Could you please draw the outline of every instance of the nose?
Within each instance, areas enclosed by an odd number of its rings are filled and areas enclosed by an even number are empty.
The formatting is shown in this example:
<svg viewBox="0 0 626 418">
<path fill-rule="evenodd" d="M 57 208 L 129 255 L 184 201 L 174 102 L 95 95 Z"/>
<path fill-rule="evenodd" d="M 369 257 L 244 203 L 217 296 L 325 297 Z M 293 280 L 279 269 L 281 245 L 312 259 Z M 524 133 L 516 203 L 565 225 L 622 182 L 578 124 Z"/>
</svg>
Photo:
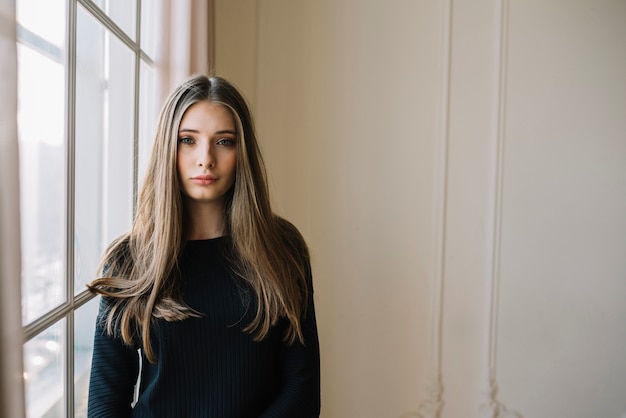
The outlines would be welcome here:
<svg viewBox="0 0 626 418">
<path fill-rule="evenodd" d="M 198 161 L 198 166 L 207 168 L 211 168 L 215 166 L 215 157 L 213 149 L 209 144 L 203 147 L 199 147 L 198 152 L 199 150 Z"/>
</svg>

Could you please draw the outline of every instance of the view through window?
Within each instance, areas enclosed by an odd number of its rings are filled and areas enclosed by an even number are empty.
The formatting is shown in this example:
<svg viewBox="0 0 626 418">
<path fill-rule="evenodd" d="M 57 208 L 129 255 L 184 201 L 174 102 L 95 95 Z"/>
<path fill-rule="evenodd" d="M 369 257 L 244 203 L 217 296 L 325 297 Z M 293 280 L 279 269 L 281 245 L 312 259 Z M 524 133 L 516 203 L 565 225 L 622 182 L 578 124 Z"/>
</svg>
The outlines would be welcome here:
<svg viewBox="0 0 626 418">
<path fill-rule="evenodd" d="M 130 228 L 138 180 L 146 154 L 150 148 L 157 110 L 155 65 L 162 1 L 155 0 L 16 0 L 18 47 L 18 106 L 22 247 L 22 315 L 26 341 L 24 345 L 24 374 L 28 417 L 50 417 L 85 416 L 92 342 L 98 303 L 86 290 L 85 285 L 96 276 L 98 262 L 109 242 Z"/>
</svg>

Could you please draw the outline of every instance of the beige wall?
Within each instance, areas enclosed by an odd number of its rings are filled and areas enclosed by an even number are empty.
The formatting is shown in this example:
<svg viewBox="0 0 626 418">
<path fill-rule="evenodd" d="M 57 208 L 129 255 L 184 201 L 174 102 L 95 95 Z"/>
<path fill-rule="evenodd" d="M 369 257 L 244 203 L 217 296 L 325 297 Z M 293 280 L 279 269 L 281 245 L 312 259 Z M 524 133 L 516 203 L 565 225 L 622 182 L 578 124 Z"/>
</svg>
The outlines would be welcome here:
<svg viewBox="0 0 626 418">
<path fill-rule="evenodd" d="M 245 95 L 253 110 L 256 103 L 256 95 L 258 47 L 257 42 L 258 18 L 258 2 L 253 0 L 213 0 L 215 31 L 215 60 L 217 64 L 215 70 L 216 74 L 226 77 L 235 84 Z"/>
<path fill-rule="evenodd" d="M 559 417 L 622 417 L 626 412 L 626 303 L 626 121 L 626 48 L 626 3 L 607 0 L 516 1 L 476 0 L 471 2 L 379 0 L 216 0 L 216 71 L 240 85 L 252 103 L 271 178 L 276 209 L 299 226 L 312 250 L 322 357 L 323 417 L 508 417 Z"/>
</svg>

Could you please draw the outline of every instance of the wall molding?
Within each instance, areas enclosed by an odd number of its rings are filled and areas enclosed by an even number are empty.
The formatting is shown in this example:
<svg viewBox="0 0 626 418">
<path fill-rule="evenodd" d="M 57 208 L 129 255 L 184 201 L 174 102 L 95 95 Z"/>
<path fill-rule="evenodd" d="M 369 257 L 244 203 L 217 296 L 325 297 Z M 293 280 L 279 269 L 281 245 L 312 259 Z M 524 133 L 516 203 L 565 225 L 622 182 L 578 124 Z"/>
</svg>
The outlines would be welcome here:
<svg viewBox="0 0 626 418">
<path fill-rule="evenodd" d="M 483 418 L 523 418 L 518 412 L 508 410 L 504 405 L 497 400 L 497 384 L 494 377 L 494 379 L 490 379 L 490 383 L 488 385 L 488 392 L 484 393 L 485 401 L 480 407 L 480 416 Z"/>
<path fill-rule="evenodd" d="M 420 405 L 417 412 L 404 413 L 400 418 L 439 418 L 440 416 L 443 405 L 443 389 L 441 376 L 433 377 L 427 386 L 426 390 L 427 394 L 427 397 Z"/>
<path fill-rule="evenodd" d="M 488 301 L 486 316 L 486 341 L 485 378 L 482 402 L 480 406 L 480 413 L 482 418 L 523 418 L 519 413 L 511 411 L 499 401 L 497 396 L 498 388 L 496 375 L 497 357 L 500 270 L 501 252 L 502 216 L 504 172 L 504 160 L 506 117 L 506 98 L 508 50 L 508 34 L 509 0 L 499 0 L 499 15 L 497 31 L 497 67 L 496 110 L 496 125 L 494 130 L 495 136 L 494 140 L 495 150 L 492 214 L 493 222 L 489 245 L 491 249 L 490 258 L 487 264 L 488 270 L 487 279 Z"/>
<path fill-rule="evenodd" d="M 431 368 L 431 376 L 424 391 L 427 397 L 418 405 L 417 412 L 412 412 L 402 415 L 403 418 L 415 417 L 420 418 L 439 418 L 444 404 L 443 396 L 444 390 L 442 375 L 442 346 L 443 288 L 445 272 L 447 196 L 448 192 L 448 180 L 449 174 L 448 163 L 449 136 L 451 53 L 452 31 L 452 0 L 447 0 L 443 4 L 442 17 L 441 54 L 440 65 L 442 77 L 440 102 L 438 108 L 438 144 L 436 158 L 438 162 L 438 167 L 435 186 L 436 195 L 434 205 L 434 212 L 436 221 L 435 242 L 435 270 L 433 278 L 433 297 L 431 335 Z"/>
</svg>

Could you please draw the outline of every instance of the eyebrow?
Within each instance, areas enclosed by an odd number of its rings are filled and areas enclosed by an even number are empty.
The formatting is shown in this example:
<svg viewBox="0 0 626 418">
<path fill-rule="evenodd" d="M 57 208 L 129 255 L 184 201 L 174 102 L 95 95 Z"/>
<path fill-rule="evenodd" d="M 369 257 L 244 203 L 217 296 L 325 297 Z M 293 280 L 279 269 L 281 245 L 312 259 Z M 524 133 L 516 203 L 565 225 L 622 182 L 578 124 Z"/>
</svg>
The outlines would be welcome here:
<svg viewBox="0 0 626 418">
<path fill-rule="evenodd" d="M 221 130 L 214 133 L 215 135 L 228 134 L 236 135 L 236 132 L 231 130 Z M 192 129 L 183 128 L 178 131 L 180 133 L 178 134 L 187 132 L 192 133 L 200 133 L 198 130 Z"/>
</svg>

